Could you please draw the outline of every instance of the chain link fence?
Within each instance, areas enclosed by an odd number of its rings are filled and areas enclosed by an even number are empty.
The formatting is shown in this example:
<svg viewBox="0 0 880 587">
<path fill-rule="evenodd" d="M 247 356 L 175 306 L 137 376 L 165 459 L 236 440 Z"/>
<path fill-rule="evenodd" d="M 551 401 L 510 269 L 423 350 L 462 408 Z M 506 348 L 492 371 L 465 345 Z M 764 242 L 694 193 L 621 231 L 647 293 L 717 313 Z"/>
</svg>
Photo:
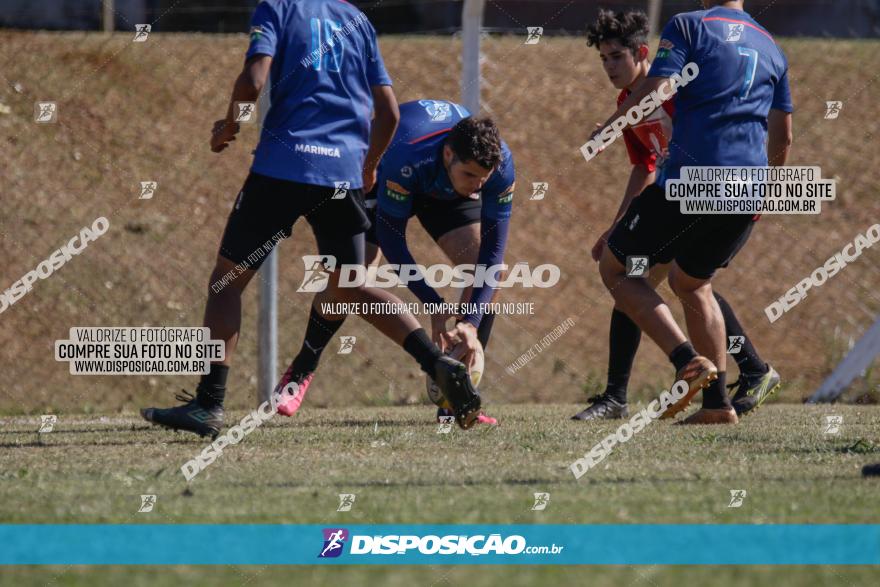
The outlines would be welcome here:
<svg viewBox="0 0 880 587">
<path fill-rule="evenodd" d="M 53 410 L 103 413 L 168 402 L 180 387 L 194 388 L 196 377 L 75 376 L 54 359 L 53 344 L 75 326 L 200 325 L 211 270 L 225 220 L 247 172 L 259 128 L 247 126 L 231 149 L 217 156 L 207 148 L 211 124 L 222 117 L 247 44 L 247 36 L 162 33 L 165 17 L 181 13 L 184 2 L 157 19 L 147 41 L 133 43 L 135 21 L 124 18 L 115 34 L 0 31 L 0 182 L 4 212 L 0 220 L 0 245 L 5 261 L 0 272 L 0 291 L 5 291 L 100 216 L 109 220 L 110 229 L 0 313 L 0 368 L 5 374 L 0 412 L 48 413 Z M 498 301 L 531 304 L 535 313 L 502 315 L 495 324 L 482 391 L 491 402 L 580 402 L 603 388 L 611 302 L 588 251 L 612 220 L 628 176 L 629 163 L 621 144 L 586 164 L 578 149 L 614 109 L 616 96 L 595 53 L 580 36 L 546 36 L 526 45 L 527 29 L 562 22 L 580 28 L 564 4 L 525 19 L 503 2 L 486 2 L 508 19 L 497 26 L 516 33 L 486 35 L 483 40 L 483 110 L 494 117 L 514 154 L 518 178 L 506 263 L 557 264 L 563 273 L 559 285 L 546 290 L 515 288 L 502 291 Z M 880 313 L 880 250 L 872 247 L 771 325 L 764 309 L 880 219 L 873 172 L 877 165 L 876 75 L 859 67 L 876 53 L 875 41 L 784 39 L 796 109 L 792 165 L 820 165 L 824 176 L 838 178 L 838 197 L 817 216 L 766 216 L 759 223 L 747 247 L 717 280 L 717 288 L 731 302 L 762 356 L 777 368 L 786 384 L 781 399 L 796 402 L 808 396 Z M 327 349 L 308 401 L 312 406 L 426 404 L 423 375 L 402 351 L 359 319 L 351 316 L 338 334 L 358 340 L 350 355 Z M 453 31 L 445 34 L 380 37 L 381 48 L 400 102 L 422 98 L 459 99 L 461 41 Z M 295 293 L 303 275 L 302 255 L 316 253 L 311 231 L 301 222 L 279 251 L 280 362 L 285 365 L 301 346 L 311 295 Z M 256 282 L 244 294 L 242 332 L 230 379 L 229 406 L 252 406 L 256 387 Z M 667 359 L 644 337 L 630 384 L 636 400 L 654 397 L 672 375 Z M 416 260 L 443 262 L 442 253 L 415 222 L 408 236 Z M 847 400 L 877 401 L 877 374 L 869 372 L 852 387 Z M 45 125 L 34 120 L 36 102 L 56 103 L 55 120 Z M 836 119 L 827 117 L 829 100 L 843 103 Z M 142 182 L 156 182 L 152 198 L 142 198 Z M 534 184 L 547 184 L 543 199 L 534 198 Z M 415 301 L 408 291 L 397 290 L 406 301 Z"/>
</svg>

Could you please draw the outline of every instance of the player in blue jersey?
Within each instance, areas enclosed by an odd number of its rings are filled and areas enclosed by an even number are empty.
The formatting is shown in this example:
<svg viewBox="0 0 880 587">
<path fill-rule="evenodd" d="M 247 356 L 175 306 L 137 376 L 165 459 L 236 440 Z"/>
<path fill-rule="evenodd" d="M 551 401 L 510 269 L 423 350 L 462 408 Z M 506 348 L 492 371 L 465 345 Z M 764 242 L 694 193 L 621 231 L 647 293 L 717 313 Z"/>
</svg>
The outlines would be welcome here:
<svg viewBox="0 0 880 587">
<path fill-rule="evenodd" d="M 648 18 L 644 12 L 636 10 L 615 13 L 608 10 L 600 10 L 598 18 L 587 30 L 588 45 L 597 47 L 605 71 L 613 85 L 622 92 L 617 96 L 617 105 L 624 101 L 633 89 L 642 83 L 649 71 Z M 656 181 L 656 165 L 666 156 L 674 114 L 674 100 L 668 100 L 638 124 L 623 131 L 623 139 L 632 166 L 623 199 L 611 225 L 597 240 L 590 253 L 595 261 L 599 260 L 608 238 L 617 222 L 626 212 L 632 199 Z M 590 405 L 572 418 L 576 420 L 615 419 L 628 417 L 627 388 L 633 363 L 641 338 L 641 329 L 622 311 L 616 307 L 612 313 L 609 332 L 607 384 L 603 392 L 590 398 Z M 739 416 L 757 407 L 779 388 L 780 379 L 775 370 L 761 359 L 753 343 L 746 334 L 730 304 L 715 290 L 714 295 L 722 311 L 727 339 L 738 342 L 729 348 L 739 367 L 739 379 L 730 386 L 738 388 L 731 403 Z M 654 288 L 667 277 L 669 264 L 652 267 L 647 279 Z"/>
<path fill-rule="evenodd" d="M 390 263 L 397 265 L 416 265 L 405 239 L 408 218 L 415 216 L 452 263 L 489 266 L 503 264 L 514 188 L 514 164 L 509 148 L 500 138 L 496 126 L 488 118 L 473 118 L 463 106 L 444 100 L 417 100 L 400 105 L 400 124 L 379 166 L 377 188 L 366 195 L 367 208 L 374 211 L 374 231 L 368 232 L 367 239 L 379 247 Z M 496 290 L 485 285 L 464 290 L 461 301 L 467 303 L 468 314 L 457 316 L 447 313 L 436 313 L 431 317 L 433 340 L 444 349 L 453 338 L 461 340 L 469 350 L 463 359 L 468 365 L 477 341 L 486 349 L 495 316 L 481 311 L 479 307 L 492 301 Z M 300 351 L 289 367 L 281 384 L 291 381 L 301 382 L 300 402 L 317 367 L 322 340 L 310 340 L 308 334 Z M 441 304 L 445 301 L 423 278 L 407 280 L 407 286 L 424 304 Z M 476 422 L 495 424 L 495 419 L 481 413 Z M 300 407 L 297 403 L 281 412 L 291 416 Z M 447 332 L 446 322 L 455 317 L 456 326 Z M 451 415 L 441 408 L 437 416 Z"/>
<path fill-rule="evenodd" d="M 255 103 L 271 71 L 271 102 L 249 174 L 232 207 L 213 270 L 204 321 L 214 339 L 225 340 L 225 360 L 210 365 L 210 372 L 202 376 L 195 396 L 179 396 L 184 405 L 168 409 L 148 408 L 141 411 L 144 419 L 166 427 L 216 437 L 223 424 L 223 409 L 229 365 L 239 336 L 241 316 L 241 294 L 266 255 L 254 257 L 254 251 L 271 252 L 279 233 L 290 236 L 293 224 L 302 216 L 311 224 L 321 257 L 335 257 L 336 266 L 364 264 L 364 232 L 370 225 L 362 203 L 363 189 L 373 187 L 378 163 L 391 140 L 399 119 L 398 107 L 378 47 L 375 31 L 363 13 L 342 0 L 265 0 L 257 6 L 252 21 L 250 44 L 243 70 L 235 82 L 226 118 L 215 123 L 211 141 L 212 151 L 221 153 L 236 138 L 239 103 Z M 443 355 L 412 315 L 391 313 L 384 315 L 370 314 L 363 317 L 406 350 L 429 376 L 434 377 L 448 401 L 455 407 L 457 423 L 468 429 L 479 415 L 480 399 L 463 364 Z M 325 292 L 329 301 L 356 304 L 400 304 L 400 300 L 383 289 L 339 287 L 339 271 L 330 270 Z M 332 336 L 343 322 L 339 316 L 324 316 L 313 305 L 308 327 Z M 370 116 L 374 107 L 377 115 L 371 126 Z M 346 186 L 341 199 L 337 187 Z M 282 405 L 291 398 L 277 398 Z"/>
<path fill-rule="evenodd" d="M 696 393 L 703 389 L 703 407 L 683 422 L 691 424 L 730 424 L 739 421 L 725 390 L 726 345 L 723 318 L 712 291 L 711 280 L 717 269 L 727 265 L 745 244 L 754 223 L 753 215 L 683 215 L 678 203 L 665 200 L 665 181 L 678 178 L 682 166 L 757 166 L 784 165 L 791 142 L 791 105 L 787 60 L 768 32 L 743 10 L 743 1 L 705 1 L 706 10 L 679 14 L 663 29 L 659 50 L 644 83 L 633 91 L 604 125 L 608 127 L 653 92 L 669 96 L 673 76 L 680 76 L 688 64 L 696 64 L 700 72 L 678 91 L 668 158 L 660 169 L 658 180 L 635 198 L 611 234 L 600 261 L 600 272 L 617 305 L 667 353 L 680 378 L 689 382 L 686 395 L 666 410 L 665 417 L 671 417 L 685 408 Z M 628 278 L 625 265 L 628 257 L 647 256 L 649 265 L 676 262 L 669 274 L 669 284 L 681 300 L 693 345 L 685 337 L 662 298 L 642 279 Z"/>
</svg>

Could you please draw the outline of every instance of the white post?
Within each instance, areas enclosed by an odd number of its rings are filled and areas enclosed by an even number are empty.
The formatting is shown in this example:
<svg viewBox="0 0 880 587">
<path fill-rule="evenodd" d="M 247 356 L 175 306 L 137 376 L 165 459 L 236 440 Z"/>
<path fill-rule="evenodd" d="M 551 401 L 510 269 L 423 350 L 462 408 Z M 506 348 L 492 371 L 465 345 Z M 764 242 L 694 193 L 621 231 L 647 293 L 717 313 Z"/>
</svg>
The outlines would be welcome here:
<svg viewBox="0 0 880 587">
<path fill-rule="evenodd" d="M 661 0 L 648 0 L 649 33 L 651 37 L 657 36 L 661 33 L 660 22 L 662 4 Z"/>
<path fill-rule="evenodd" d="M 278 377 L 277 358 L 277 301 L 278 279 L 278 256 L 277 251 L 273 250 L 264 261 L 259 272 L 259 287 L 258 346 L 258 373 L 257 406 L 270 398 Z M 271 78 L 267 82 L 258 102 L 258 117 L 261 130 L 267 112 L 270 106 L 270 98 Z"/>
<path fill-rule="evenodd" d="M 853 380 L 864 372 L 880 352 L 880 319 L 878 319 L 861 338 L 820 387 L 809 399 L 807 403 L 828 402 L 833 402 L 843 393 Z"/>
<path fill-rule="evenodd" d="M 485 0 L 465 0 L 462 13 L 462 38 L 463 44 L 462 59 L 461 102 L 474 116 L 478 115 L 480 111 L 480 40 Z"/>
<path fill-rule="evenodd" d="M 102 23 L 103 31 L 106 33 L 113 33 L 115 26 L 115 21 L 114 0 L 103 0 Z"/>
</svg>

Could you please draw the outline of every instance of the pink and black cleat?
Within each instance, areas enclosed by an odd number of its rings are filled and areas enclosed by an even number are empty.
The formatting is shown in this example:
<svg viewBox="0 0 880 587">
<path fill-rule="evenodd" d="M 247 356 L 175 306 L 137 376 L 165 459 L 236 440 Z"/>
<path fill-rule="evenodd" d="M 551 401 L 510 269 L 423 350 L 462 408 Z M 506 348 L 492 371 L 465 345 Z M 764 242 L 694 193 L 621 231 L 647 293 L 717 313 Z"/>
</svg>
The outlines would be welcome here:
<svg viewBox="0 0 880 587">
<path fill-rule="evenodd" d="M 309 386 L 314 377 L 314 373 L 310 373 L 306 376 L 301 375 L 294 377 L 291 366 L 285 373 L 281 380 L 275 389 L 275 394 L 280 395 L 277 405 L 277 413 L 289 417 L 293 416 L 300 407 Z"/>
</svg>

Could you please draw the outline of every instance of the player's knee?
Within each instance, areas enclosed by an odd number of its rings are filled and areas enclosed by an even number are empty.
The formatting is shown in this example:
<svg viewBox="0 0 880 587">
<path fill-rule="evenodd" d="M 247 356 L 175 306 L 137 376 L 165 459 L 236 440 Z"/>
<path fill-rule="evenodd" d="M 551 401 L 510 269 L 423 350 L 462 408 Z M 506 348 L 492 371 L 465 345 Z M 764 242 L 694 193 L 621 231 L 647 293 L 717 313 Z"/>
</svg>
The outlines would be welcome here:
<svg viewBox="0 0 880 587">
<path fill-rule="evenodd" d="M 711 289 L 708 281 L 695 279 L 684 274 L 679 270 L 669 272 L 668 282 L 671 289 L 679 298 L 686 297 L 711 297 Z"/>
</svg>

